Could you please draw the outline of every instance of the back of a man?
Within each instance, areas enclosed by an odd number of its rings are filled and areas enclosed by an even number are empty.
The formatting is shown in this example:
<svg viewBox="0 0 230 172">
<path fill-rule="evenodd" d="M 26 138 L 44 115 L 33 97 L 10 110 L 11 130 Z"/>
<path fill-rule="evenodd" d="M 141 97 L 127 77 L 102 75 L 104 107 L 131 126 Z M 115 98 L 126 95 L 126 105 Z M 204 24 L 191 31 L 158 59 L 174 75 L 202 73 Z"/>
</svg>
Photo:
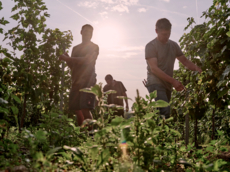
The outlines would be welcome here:
<svg viewBox="0 0 230 172">
<path fill-rule="evenodd" d="M 123 99 L 117 98 L 117 96 L 123 96 L 127 98 L 126 89 L 121 81 L 115 81 L 111 75 L 106 75 L 105 79 L 107 83 L 104 87 L 103 90 L 105 92 L 110 90 L 114 90 L 117 92 L 108 95 L 107 103 L 109 104 L 113 104 L 118 105 L 123 107 L 124 106 Z M 115 113 L 113 114 L 124 117 L 124 110 L 122 109 L 117 109 Z M 129 108 L 128 104 L 128 100 L 126 99 L 125 99 L 126 105 L 126 110 L 127 112 Z"/>
</svg>

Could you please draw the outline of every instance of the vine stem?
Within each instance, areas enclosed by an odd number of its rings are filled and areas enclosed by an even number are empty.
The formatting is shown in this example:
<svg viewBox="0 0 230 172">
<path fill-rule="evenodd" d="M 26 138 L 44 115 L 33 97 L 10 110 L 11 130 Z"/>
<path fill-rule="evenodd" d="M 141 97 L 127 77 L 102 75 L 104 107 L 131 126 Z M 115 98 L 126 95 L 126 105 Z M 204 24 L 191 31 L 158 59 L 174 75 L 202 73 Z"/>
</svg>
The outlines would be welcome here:
<svg viewBox="0 0 230 172">
<path fill-rule="evenodd" d="M 216 106 L 214 110 L 213 108 L 212 119 L 212 140 L 214 140 L 215 130 L 215 114 Z"/>
</svg>

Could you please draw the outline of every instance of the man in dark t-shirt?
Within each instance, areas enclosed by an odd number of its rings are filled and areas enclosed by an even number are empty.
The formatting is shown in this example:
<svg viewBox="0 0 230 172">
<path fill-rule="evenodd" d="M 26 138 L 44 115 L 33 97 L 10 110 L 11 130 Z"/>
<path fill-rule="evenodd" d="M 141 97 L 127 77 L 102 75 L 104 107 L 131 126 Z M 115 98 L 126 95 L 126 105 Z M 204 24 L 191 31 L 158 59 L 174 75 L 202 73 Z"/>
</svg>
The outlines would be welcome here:
<svg viewBox="0 0 230 172">
<path fill-rule="evenodd" d="M 70 58 L 67 53 L 60 56 L 59 59 L 60 60 L 66 61 L 67 65 L 71 68 L 71 74 L 72 86 L 70 91 L 69 100 L 69 109 L 75 111 L 77 116 L 78 125 L 81 126 L 85 119 L 93 119 L 91 112 L 90 112 L 94 107 L 95 96 L 92 94 L 83 92 L 78 90 L 85 88 L 88 88 L 96 84 L 96 80 L 95 65 L 97 57 L 99 53 L 99 49 L 98 45 L 94 44 L 91 40 L 93 32 L 93 27 L 87 24 L 82 27 L 81 31 L 82 39 L 82 43 L 74 47 Z"/>
<path fill-rule="evenodd" d="M 157 33 L 157 37 L 148 43 L 145 48 L 145 58 L 147 62 L 147 81 L 142 82 L 146 85 L 149 92 L 150 93 L 157 90 L 157 95 L 156 100 L 163 100 L 170 103 L 171 96 L 172 86 L 178 91 L 183 91 L 184 87 L 182 83 L 173 78 L 173 74 L 174 64 L 176 58 L 186 67 L 191 70 L 200 72 L 201 74 L 202 70 L 201 69 L 185 57 L 178 44 L 175 42 L 169 39 L 171 32 L 171 24 L 169 20 L 165 18 L 157 20 L 155 32 Z M 170 118 L 170 106 L 164 108 L 160 108 L 160 114 L 166 118 Z"/>
<path fill-rule="evenodd" d="M 123 107 L 124 106 L 123 101 L 124 100 L 116 97 L 119 96 L 123 96 L 127 98 L 127 96 L 126 91 L 127 91 L 122 82 L 114 80 L 112 76 L 109 73 L 105 78 L 107 84 L 104 86 L 103 91 L 105 92 L 110 90 L 114 90 L 117 92 L 108 95 L 107 103 L 109 104 L 113 104 L 118 105 Z M 114 115 L 116 115 L 124 117 L 124 110 L 122 109 L 116 109 L 116 112 L 115 110 Z M 125 98 L 126 106 L 126 112 L 128 112 L 129 108 L 128 104 L 128 100 L 126 99 Z"/>
</svg>

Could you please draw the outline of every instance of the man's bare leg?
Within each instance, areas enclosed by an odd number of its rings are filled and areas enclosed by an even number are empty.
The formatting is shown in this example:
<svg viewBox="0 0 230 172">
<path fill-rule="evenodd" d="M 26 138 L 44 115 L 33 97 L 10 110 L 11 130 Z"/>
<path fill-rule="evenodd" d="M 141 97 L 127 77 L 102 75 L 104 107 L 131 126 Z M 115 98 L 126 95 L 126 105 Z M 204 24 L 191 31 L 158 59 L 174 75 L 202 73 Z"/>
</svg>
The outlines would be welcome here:
<svg viewBox="0 0 230 172">
<path fill-rule="evenodd" d="M 78 126 L 81 126 L 84 120 L 84 116 L 81 110 L 77 110 L 76 112 L 77 118 Z"/>
</svg>

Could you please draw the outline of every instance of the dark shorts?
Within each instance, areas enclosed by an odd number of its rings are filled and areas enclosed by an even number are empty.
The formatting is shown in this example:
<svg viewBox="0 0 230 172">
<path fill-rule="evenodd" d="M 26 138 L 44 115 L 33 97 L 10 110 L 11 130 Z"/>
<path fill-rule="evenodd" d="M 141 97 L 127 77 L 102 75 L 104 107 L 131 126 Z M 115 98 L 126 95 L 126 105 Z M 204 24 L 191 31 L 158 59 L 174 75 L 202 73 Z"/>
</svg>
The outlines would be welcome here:
<svg viewBox="0 0 230 172">
<path fill-rule="evenodd" d="M 151 85 L 147 86 L 147 88 L 149 92 L 150 93 L 156 90 L 157 90 L 157 98 L 156 96 L 155 101 L 159 100 L 163 100 L 169 103 L 171 98 L 171 91 L 167 89 L 163 86 L 156 84 Z M 162 108 L 159 108 L 160 112 L 160 115 L 164 115 L 166 117 L 164 118 L 169 118 L 170 116 L 170 106 Z"/>
<path fill-rule="evenodd" d="M 122 116 L 124 119 L 124 110 L 122 109 L 116 109 L 113 115 L 120 116 Z"/>
<path fill-rule="evenodd" d="M 95 101 L 95 95 L 91 93 L 87 93 L 80 91 L 79 90 L 83 88 L 88 88 L 91 86 L 86 86 L 82 84 L 78 84 L 80 85 L 73 86 L 75 87 L 71 89 L 69 97 L 69 109 L 73 111 L 85 109 L 89 109 L 90 110 L 94 109 Z"/>
</svg>

